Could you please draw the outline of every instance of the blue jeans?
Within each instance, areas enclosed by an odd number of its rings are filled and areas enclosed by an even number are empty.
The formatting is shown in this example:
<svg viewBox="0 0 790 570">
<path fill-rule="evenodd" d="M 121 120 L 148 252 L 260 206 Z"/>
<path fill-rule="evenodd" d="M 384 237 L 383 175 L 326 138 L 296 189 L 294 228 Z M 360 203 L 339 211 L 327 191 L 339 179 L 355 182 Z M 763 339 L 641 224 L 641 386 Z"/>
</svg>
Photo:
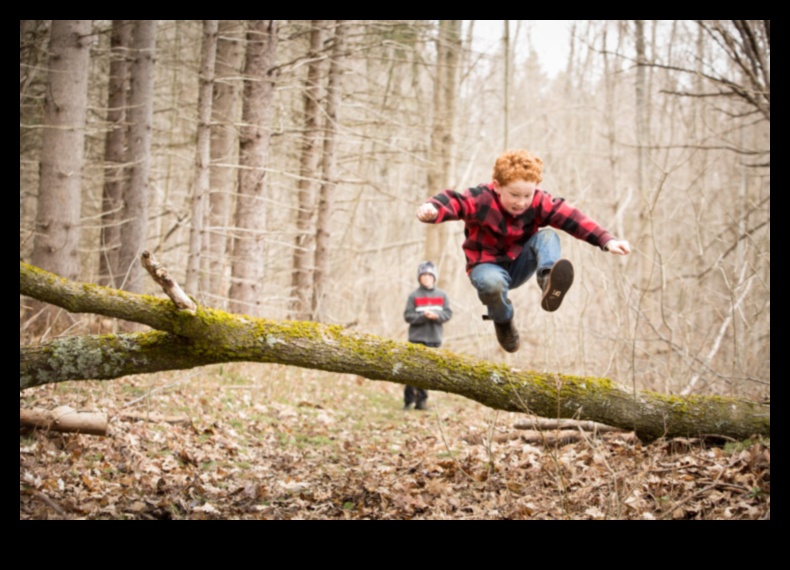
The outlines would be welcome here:
<svg viewBox="0 0 790 570">
<path fill-rule="evenodd" d="M 519 256 L 507 268 L 493 263 L 483 263 L 475 266 L 469 274 L 472 285 L 477 289 L 479 299 L 488 309 L 487 317 L 498 323 L 509 322 L 513 317 L 513 307 L 508 297 L 508 291 L 522 285 L 537 271 L 539 276 L 544 276 L 561 256 L 561 248 L 559 238 L 555 231 L 545 227 L 530 238 Z"/>
</svg>

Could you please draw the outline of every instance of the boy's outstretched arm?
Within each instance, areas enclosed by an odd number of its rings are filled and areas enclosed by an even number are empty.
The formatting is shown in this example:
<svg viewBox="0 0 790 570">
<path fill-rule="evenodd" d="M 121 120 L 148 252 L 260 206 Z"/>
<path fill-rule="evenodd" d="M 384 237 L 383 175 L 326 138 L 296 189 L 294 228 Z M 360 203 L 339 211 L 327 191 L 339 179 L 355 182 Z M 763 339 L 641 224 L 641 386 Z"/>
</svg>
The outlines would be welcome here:
<svg viewBox="0 0 790 570">
<path fill-rule="evenodd" d="M 425 222 L 430 222 L 436 219 L 438 215 L 438 211 L 434 205 L 428 202 L 426 202 L 419 207 L 417 213 L 417 217 L 420 221 Z"/>
<path fill-rule="evenodd" d="M 631 247 L 628 241 L 622 240 L 613 239 L 607 242 L 603 248 L 604 250 L 614 254 L 621 255 L 628 255 L 631 251 Z"/>
</svg>

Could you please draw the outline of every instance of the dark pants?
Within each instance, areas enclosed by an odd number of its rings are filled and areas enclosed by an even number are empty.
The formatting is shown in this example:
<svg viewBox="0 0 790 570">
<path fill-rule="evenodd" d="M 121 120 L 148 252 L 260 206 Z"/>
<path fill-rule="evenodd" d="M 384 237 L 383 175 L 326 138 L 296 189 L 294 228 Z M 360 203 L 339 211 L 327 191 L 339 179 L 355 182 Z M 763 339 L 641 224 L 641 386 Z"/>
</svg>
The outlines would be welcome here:
<svg viewBox="0 0 790 570">
<path fill-rule="evenodd" d="M 425 409 L 428 396 L 428 392 L 424 389 L 406 385 L 404 391 L 404 407 L 408 408 L 411 404 L 415 404 L 415 409 Z M 422 344 L 427 347 L 436 348 L 440 347 L 440 343 L 431 343 L 416 341 L 409 341 L 416 344 Z"/>
</svg>

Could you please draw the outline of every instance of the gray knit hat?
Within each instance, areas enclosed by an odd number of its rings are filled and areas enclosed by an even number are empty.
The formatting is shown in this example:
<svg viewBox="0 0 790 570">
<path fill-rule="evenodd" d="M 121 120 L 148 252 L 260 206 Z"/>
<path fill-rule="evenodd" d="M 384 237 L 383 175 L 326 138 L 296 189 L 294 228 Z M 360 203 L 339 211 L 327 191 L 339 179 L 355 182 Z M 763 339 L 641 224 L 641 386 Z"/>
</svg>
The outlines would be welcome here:
<svg viewBox="0 0 790 570">
<path fill-rule="evenodd" d="M 421 275 L 426 274 L 431 274 L 434 278 L 435 282 L 438 281 L 438 272 L 433 263 L 429 261 L 425 261 L 419 265 L 418 272 L 418 282 Z"/>
</svg>

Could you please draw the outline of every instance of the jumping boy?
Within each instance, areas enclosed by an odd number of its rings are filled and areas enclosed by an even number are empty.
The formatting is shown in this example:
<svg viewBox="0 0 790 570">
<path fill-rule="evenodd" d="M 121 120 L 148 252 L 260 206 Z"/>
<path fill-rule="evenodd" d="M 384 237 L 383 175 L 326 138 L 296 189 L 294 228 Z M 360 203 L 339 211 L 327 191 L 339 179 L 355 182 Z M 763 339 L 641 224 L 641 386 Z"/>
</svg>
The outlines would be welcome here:
<svg viewBox="0 0 790 570">
<path fill-rule="evenodd" d="M 513 321 L 514 311 L 507 292 L 522 285 L 534 274 L 542 291 L 541 307 L 547 312 L 558 309 L 573 281 L 574 271 L 570 261 L 560 258 L 561 251 L 559 237 L 552 229 L 538 230 L 547 226 L 561 229 L 577 238 L 614 254 L 627 255 L 632 249 L 627 241 L 617 239 L 594 221 L 561 198 L 555 198 L 536 186 L 542 181 L 542 160 L 526 150 L 512 150 L 499 155 L 494 165 L 492 182 L 460 192 L 446 190 L 434 196 L 418 208 L 417 217 L 420 221 L 438 223 L 455 220 L 464 220 L 466 238 L 462 246 L 467 260 L 466 269 L 482 303 L 487 306 L 488 312 L 483 318 L 494 322 L 497 339 L 502 348 L 509 352 L 517 351 L 520 344 L 519 335 Z"/>
<path fill-rule="evenodd" d="M 409 342 L 422 344 L 429 347 L 436 348 L 441 347 L 443 331 L 443 324 L 451 318 L 453 313 L 447 296 L 445 292 L 435 287 L 439 275 L 432 261 L 427 261 L 420 264 L 418 268 L 418 281 L 420 286 L 409 295 L 404 313 L 404 319 L 409 325 L 408 338 Z M 426 390 L 406 385 L 404 392 L 404 409 L 408 409 L 413 403 L 416 410 L 427 410 L 426 404 L 428 395 Z"/>
</svg>

